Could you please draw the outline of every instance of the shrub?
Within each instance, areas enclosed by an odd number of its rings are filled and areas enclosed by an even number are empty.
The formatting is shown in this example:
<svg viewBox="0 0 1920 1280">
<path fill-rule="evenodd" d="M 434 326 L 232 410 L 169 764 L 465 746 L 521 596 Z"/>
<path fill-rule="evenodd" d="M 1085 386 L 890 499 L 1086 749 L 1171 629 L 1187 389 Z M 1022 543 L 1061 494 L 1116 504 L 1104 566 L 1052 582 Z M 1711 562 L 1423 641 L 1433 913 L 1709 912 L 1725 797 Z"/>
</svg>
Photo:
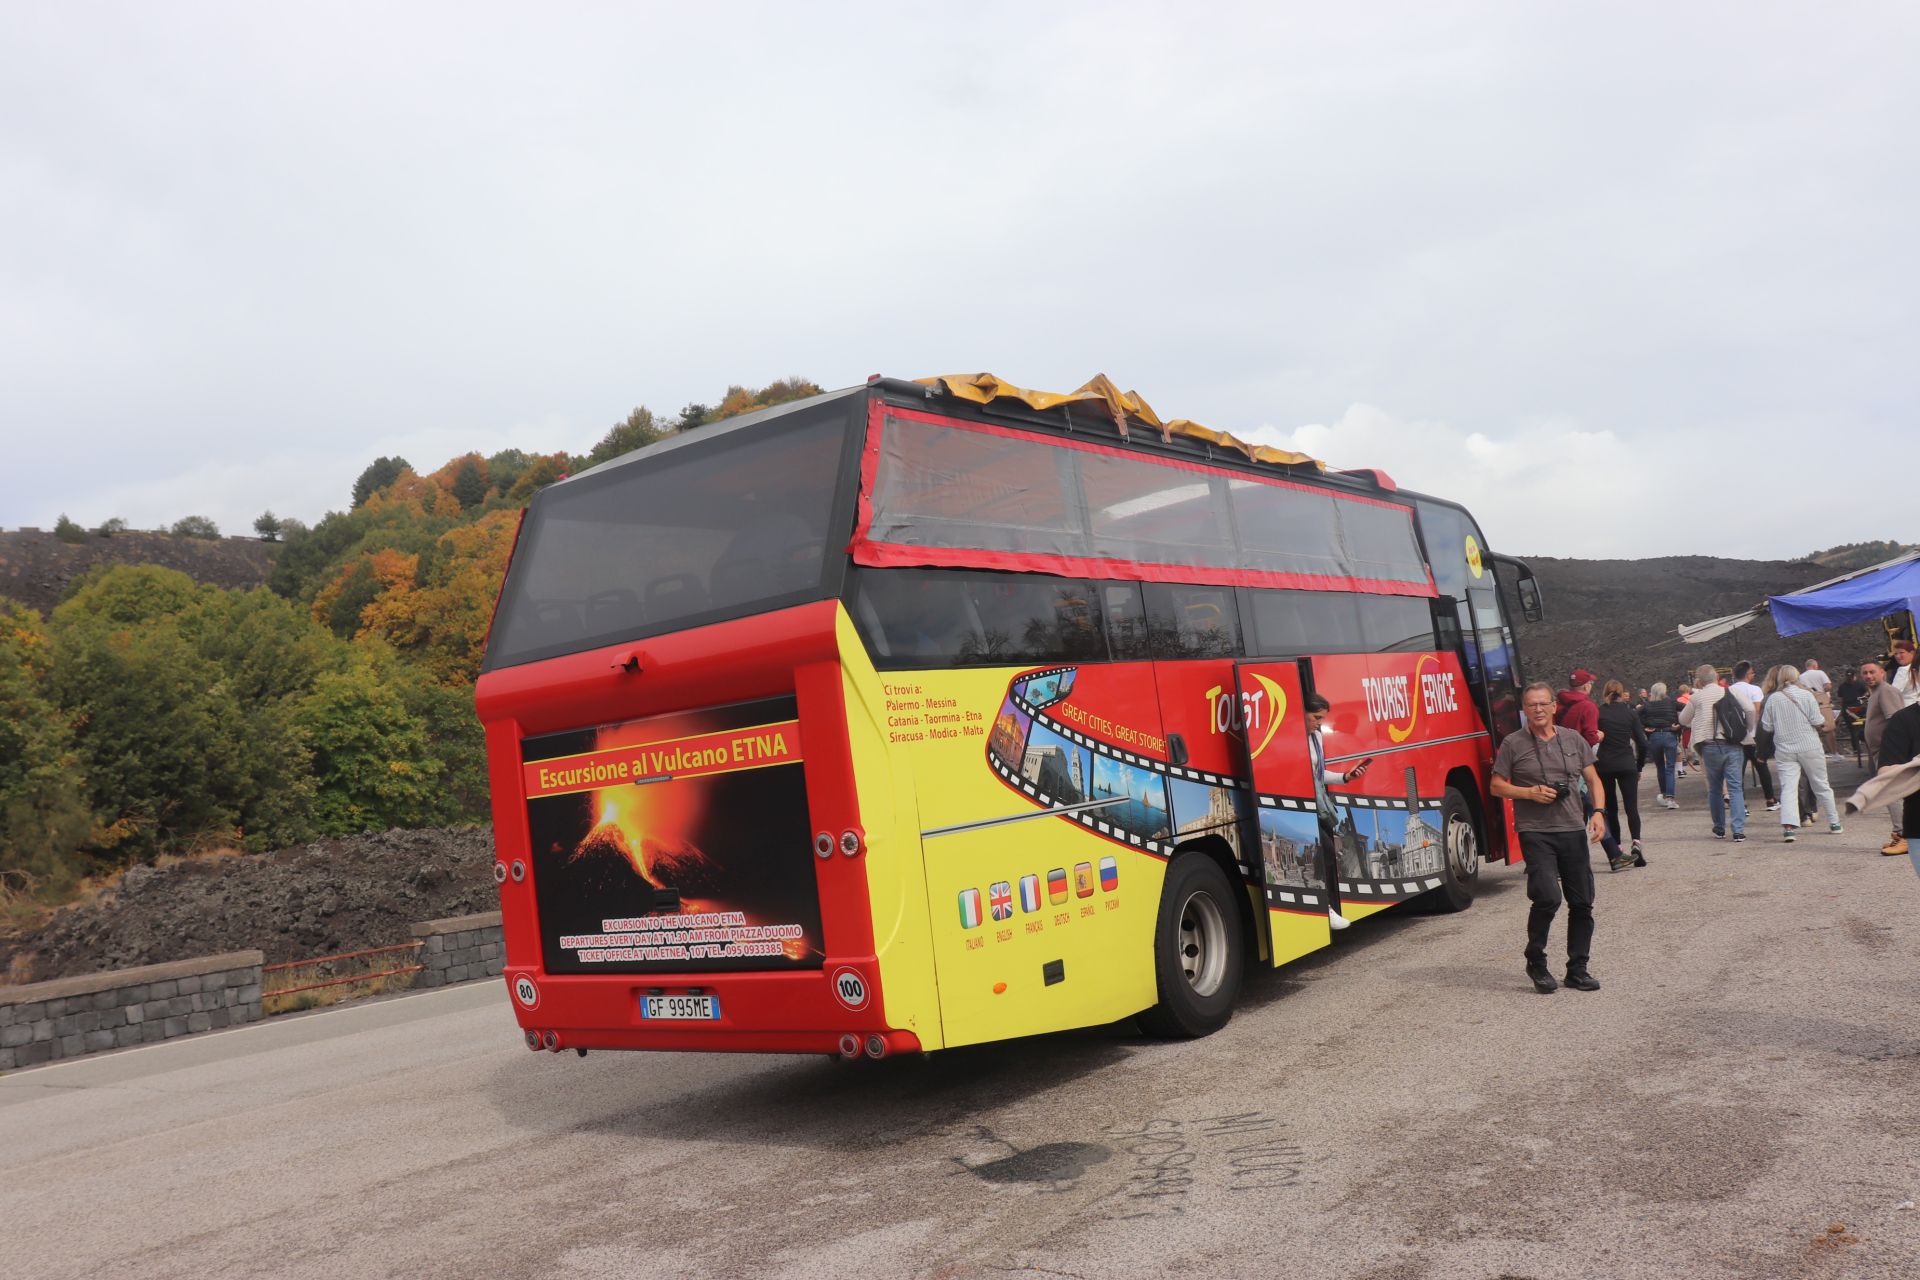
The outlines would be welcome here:
<svg viewBox="0 0 1920 1280">
<path fill-rule="evenodd" d="M 85 530 L 62 512 L 54 527 L 54 534 L 62 541 L 75 544 L 85 542 L 88 536 Z"/>
<path fill-rule="evenodd" d="M 205 516 L 191 515 L 181 518 L 172 525 L 170 531 L 173 536 L 181 538 L 218 539 L 221 535 L 215 522 Z"/>
</svg>

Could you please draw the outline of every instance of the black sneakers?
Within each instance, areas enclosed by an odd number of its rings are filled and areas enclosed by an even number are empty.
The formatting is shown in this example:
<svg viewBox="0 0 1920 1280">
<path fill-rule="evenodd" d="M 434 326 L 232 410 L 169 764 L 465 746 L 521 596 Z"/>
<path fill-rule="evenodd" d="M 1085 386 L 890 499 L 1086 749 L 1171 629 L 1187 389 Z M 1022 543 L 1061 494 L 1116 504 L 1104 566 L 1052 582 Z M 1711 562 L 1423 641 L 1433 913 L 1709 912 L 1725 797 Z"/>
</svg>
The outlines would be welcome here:
<svg viewBox="0 0 1920 1280">
<path fill-rule="evenodd" d="M 1526 974 L 1532 981 L 1537 992 L 1543 994 L 1550 994 L 1556 991 L 1559 984 L 1544 965 L 1530 964 L 1526 968 Z"/>
<path fill-rule="evenodd" d="M 1601 983 L 1583 968 L 1579 970 L 1569 970 L 1565 978 L 1565 984 L 1570 988 L 1585 991 L 1596 991 L 1600 989 Z"/>
</svg>

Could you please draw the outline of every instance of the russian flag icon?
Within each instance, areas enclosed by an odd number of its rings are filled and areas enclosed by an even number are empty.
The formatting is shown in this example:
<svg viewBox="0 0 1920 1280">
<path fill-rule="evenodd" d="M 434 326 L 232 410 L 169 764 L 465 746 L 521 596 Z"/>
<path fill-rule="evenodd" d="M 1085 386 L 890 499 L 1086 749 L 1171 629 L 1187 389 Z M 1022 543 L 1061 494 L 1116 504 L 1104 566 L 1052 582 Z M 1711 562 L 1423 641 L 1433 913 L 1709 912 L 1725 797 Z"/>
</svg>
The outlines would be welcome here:
<svg viewBox="0 0 1920 1280">
<path fill-rule="evenodd" d="M 1108 856 L 1101 859 L 1099 865 L 1099 880 L 1102 891 L 1110 892 L 1116 890 L 1118 881 L 1117 862 L 1116 857 Z"/>
<path fill-rule="evenodd" d="M 982 921 L 982 916 L 980 895 L 977 888 L 970 888 L 961 891 L 959 895 L 959 906 L 962 928 L 969 929 L 980 927 Z"/>
<path fill-rule="evenodd" d="M 1020 878 L 1019 887 L 1021 908 L 1023 913 L 1032 913 L 1040 910 L 1040 884 L 1038 875 L 1025 875 Z"/>
</svg>

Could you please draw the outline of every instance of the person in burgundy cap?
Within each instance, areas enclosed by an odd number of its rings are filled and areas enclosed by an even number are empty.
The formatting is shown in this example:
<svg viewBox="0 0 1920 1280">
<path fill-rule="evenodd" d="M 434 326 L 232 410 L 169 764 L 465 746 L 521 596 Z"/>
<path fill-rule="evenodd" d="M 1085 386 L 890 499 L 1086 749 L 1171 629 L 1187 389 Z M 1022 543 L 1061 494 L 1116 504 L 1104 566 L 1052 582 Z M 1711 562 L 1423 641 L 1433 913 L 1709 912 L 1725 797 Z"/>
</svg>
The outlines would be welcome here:
<svg viewBox="0 0 1920 1280">
<path fill-rule="evenodd" d="M 1577 668 L 1569 675 L 1569 688 L 1558 692 L 1555 724 L 1580 733 L 1590 747 L 1597 747 L 1601 740 L 1598 707 L 1589 697 L 1597 677 L 1583 668 Z"/>
<path fill-rule="evenodd" d="M 1597 678 L 1584 668 L 1576 668 L 1569 676 L 1569 688 L 1558 693 L 1554 721 L 1556 725 L 1579 733 L 1591 749 L 1598 747 L 1604 736 L 1600 728 L 1599 709 L 1590 696 Z M 1609 861 L 1610 870 L 1617 871 L 1631 864 L 1631 857 L 1626 855 L 1612 831 L 1608 829 L 1599 842 Z M 1590 814 L 1597 805 L 1598 796 L 1587 796 L 1584 801 Z"/>
</svg>

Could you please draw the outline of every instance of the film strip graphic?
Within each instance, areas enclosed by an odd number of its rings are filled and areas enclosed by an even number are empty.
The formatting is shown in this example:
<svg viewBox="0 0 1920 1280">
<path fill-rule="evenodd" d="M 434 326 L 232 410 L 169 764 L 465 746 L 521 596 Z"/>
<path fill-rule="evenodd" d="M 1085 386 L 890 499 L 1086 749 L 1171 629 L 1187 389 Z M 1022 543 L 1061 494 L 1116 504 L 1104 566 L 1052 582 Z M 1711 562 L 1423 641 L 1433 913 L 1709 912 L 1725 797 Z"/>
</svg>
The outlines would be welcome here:
<svg viewBox="0 0 1920 1280">
<path fill-rule="evenodd" d="M 1339 895 L 1345 900 L 1393 903 L 1439 888 L 1444 881 L 1436 869 L 1376 878 L 1341 877 L 1337 882 Z M 1325 893 L 1317 888 L 1290 884 L 1265 886 L 1269 908 L 1284 910 L 1311 910 L 1325 905 Z M 1338 802 L 1352 809 L 1404 813 L 1437 811 L 1442 802 L 1419 797 L 1417 807 L 1407 799 L 1369 796 L 1342 796 Z M 1317 804 L 1308 798 L 1260 795 L 1259 804 L 1264 808 L 1305 813 L 1319 823 Z M 1428 830 L 1438 857 L 1444 859 L 1443 834 L 1431 826 Z M 1323 827 L 1317 837 L 1325 839 Z"/>
<path fill-rule="evenodd" d="M 1075 666 L 1030 671 L 1013 682 L 1007 700 L 1032 723 L 1092 753 L 1162 777 L 1176 778 L 1228 791 L 1237 797 L 1252 797 L 1262 807 L 1318 815 L 1314 798 L 1254 793 L 1245 779 L 1159 760 L 1097 739 L 1048 714 L 1045 709 L 1068 695 Z M 1322 887 L 1297 883 L 1267 883 L 1264 864 L 1256 844 L 1252 858 L 1243 847 L 1236 861 L 1247 883 L 1261 886 L 1270 909 L 1318 913 L 1327 910 L 1327 895 Z M 1341 879 L 1337 884 L 1342 897 L 1391 903 L 1439 887 L 1442 879 L 1436 874 L 1378 879 Z M 1058 815 L 1112 841 L 1166 860 L 1175 853 L 1178 832 L 1166 840 L 1143 836 L 1107 819 L 1099 809 Z M 990 749 L 986 753 L 989 765 L 1005 784 L 1050 809 L 1085 801 L 1054 796 Z M 1408 812 L 1408 798 L 1341 796 L 1340 803 L 1356 809 Z M 1027 692 L 1051 680 L 1054 696 L 1035 702 Z M 1441 801 L 1419 798 L 1419 810 L 1437 809 Z M 1166 811 L 1170 833 L 1174 817 L 1170 795 Z M 1242 810 L 1243 800 L 1235 800 L 1243 820 L 1255 816 Z M 1246 845 L 1244 829 L 1235 845 Z"/>
</svg>

